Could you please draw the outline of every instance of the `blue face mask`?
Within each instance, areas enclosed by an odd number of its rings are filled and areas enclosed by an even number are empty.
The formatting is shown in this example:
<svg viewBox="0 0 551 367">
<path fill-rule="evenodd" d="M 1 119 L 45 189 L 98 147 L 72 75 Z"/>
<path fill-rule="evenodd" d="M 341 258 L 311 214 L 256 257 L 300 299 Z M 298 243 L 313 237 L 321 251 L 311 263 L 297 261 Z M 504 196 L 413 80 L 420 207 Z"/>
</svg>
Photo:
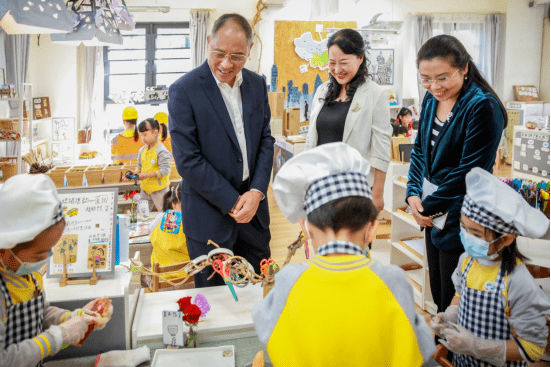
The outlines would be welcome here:
<svg viewBox="0 0 551 367">
<path fill-rule="evenodd" d="M 14 273 L 17 275 L 29 275 L 40 270 L 48 261 L 51 256 L 53 255 L 53 251 L 51 249 L 46 259 L 36 262 L 23 262 L 12 252 L 13 255 L 21 264 L 17 271 Z"/>
<path fill-rule="evenodd" d="M 466 231 L 462 226 L 460 232 L 460 238 L 463 245 L 468 255 L 474 258 L 479 259 L 492 260 L 496 259 L 499 255 L 497 252 L 491 255 L 488 255 L 489 248 L 490 244 L 500 239 L 500 237 L 491 242 L 486 241 L 468 233 Z"/>
</svg>

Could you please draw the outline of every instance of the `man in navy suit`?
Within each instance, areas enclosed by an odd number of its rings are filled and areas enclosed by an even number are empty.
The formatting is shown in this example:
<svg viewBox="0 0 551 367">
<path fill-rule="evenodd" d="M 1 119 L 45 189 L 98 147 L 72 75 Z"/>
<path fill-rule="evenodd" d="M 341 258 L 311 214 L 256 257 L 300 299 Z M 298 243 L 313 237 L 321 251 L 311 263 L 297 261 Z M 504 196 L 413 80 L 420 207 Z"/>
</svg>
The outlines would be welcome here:
<svg viewBox="0 0 551 367">
<path fill-rule="evenodd" d="M 216 21 L 208 38 L 207 61 L 179 79 L 170 87 L 168 105 L 173 153 L 178 171 L 182 178 L 182 221 L 191 260 L 216 248 L 207 244 L 209 239 L 245 258 L 259 274 L 261 260 L 270 257 L 269 209 L 266 195 L 271 173 L 274 148 L 274 139 L 271 135 L 269 124 L 271 115 L 268 103 L 267 90 L 264 78 L 244 68 L 252 46 L 253 33 L 251 27 L 245 18 L 237 14 L 225 14 Z M 207 280 L 214 270 L 207 268 L 195 275 L 195 287 L 204 287 L 225 284 L 219 274 Z"/>
</svg>

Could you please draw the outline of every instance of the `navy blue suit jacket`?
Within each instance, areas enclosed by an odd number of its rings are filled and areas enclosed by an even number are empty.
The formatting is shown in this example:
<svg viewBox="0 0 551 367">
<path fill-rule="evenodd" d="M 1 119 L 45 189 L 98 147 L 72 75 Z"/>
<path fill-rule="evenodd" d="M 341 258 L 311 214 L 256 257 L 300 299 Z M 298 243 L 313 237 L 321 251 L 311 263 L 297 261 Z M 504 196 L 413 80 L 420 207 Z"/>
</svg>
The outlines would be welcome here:
<svg viewBox="0 0 551 367">
<path fill-rule="evenodd" d="M 489 93 L 484 91 L 473 83 L 468 82 L 466 90 L 462 91 L 452 110 L 452 117 L 445 123 L 436 140 L 433 153 L 431 147 L 431 137 L 438 101 L 428 92 L 423 102 L 419 123 L 419 130 L 411 157 L 406 196 L 422 196 L 423 177 L 438 186 L 438 190 L 424 199 L 422 205 L 424 209 L 423 215 L 428 216 L 440 213 L 449 213 L 442 231 L 433 226 L 431 233 L 432 240 L 436 247 L 447 250 L 461 246 L 459 239 L 459 229 L 460 211 L 466 190 L 465 176 L 474 167 L 480 167 L 492 173 L 497 150 L 504 127 L 504 115 L 497 100 Z"/>
<path fill-rule="evenodd" d="M 271 114 L 268 102 L 267 88 L 264 78 L 246 69 L 242 70 L 243 81 L 240 87 L 247 152 L 241 152 L 232 122 L 223 98 L 207 62 L 186 74 L 170 86 L 168 106 L 170 131 L 174 157 L 177 169 L 182 178 L 182 203 L 183 229 L 186 235 L 197 241 L 205 242 L 210 239 L 219 243 L 227 241 L 234 232 L 236 221 L 227 214 L 238 200 L 239 194 L 237 190 L 241 186 L 243 175 L 243 154 L 247 154 L 250 186 L 266 195 L 271 173 L 275 140 L 271 135 L 269 123 Z M 270 225 L 267 197 L 260 202 L 256 215 L 261 226 L 266 229 Z"/>
</svg>

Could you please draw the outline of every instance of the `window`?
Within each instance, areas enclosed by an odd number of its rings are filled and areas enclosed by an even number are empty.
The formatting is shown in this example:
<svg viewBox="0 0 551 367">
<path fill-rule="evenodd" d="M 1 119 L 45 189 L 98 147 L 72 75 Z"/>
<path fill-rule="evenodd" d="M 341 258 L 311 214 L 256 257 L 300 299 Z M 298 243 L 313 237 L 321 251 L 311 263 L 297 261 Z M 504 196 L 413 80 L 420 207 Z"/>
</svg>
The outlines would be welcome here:
<svg viewBox="0 0 551 367">
<path fill-rule="evenodd" d="M 123 32 L 123 45 L 108 46 L 104 48 L 104 67 L 105 71 L 104 90 L 104 99 L 106 110 L 108 105 L 116 103 L 110 96 L 120 101 L 132 96 L 135 103 L 148 103 L 138 96 L 149 87 L 169 86 L 177 79 L 192 69 L 189 33 L 189 24 L 185 23 L 160 23 L 156 24 L 150 23 L 137 25 L 134 31 Z"/>
</svg>

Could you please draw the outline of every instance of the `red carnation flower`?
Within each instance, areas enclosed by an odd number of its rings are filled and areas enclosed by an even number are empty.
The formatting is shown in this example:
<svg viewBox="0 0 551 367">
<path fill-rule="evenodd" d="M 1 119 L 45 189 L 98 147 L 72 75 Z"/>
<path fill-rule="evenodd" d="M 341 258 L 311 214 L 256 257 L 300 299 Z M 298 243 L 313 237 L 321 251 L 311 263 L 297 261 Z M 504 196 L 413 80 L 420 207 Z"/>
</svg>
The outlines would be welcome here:
<svg viewBox="0 0 551 367">
<path fill-rule="evenodd" d="M 198 322 L 201 315 L 201 311 L 199 307 L 193 304 L 189 304 L 183 311 L 185 315 L 183 316 L 183 320 L 191 324 L 195 324 Z"/>
<path fill-rule="evenodd" d="M 191 305 L 191 298 L 193 297 L 184 297 L 180 299 L 177 302 L 179 306 L 180 311 L 183 311 L 187 306 Z"/>
</svg>

